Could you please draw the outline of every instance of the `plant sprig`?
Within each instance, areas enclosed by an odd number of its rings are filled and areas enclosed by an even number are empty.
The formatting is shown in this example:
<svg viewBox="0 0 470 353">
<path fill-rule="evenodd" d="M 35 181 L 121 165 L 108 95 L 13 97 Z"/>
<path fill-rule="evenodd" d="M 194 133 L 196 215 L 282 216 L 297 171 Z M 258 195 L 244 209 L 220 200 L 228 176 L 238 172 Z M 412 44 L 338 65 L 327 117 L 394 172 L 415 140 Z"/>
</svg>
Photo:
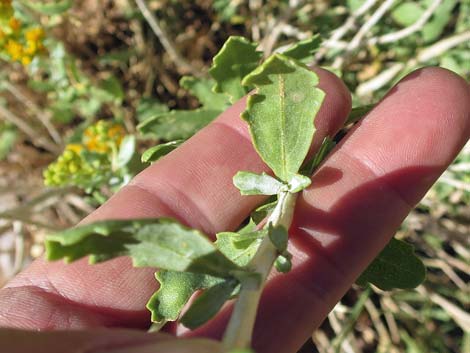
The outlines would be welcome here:
<svg viewBox="0 0 470 353">
<path fill-rule="evenodd" d="M 146 305 L 152 314 L 152 321 L 161 327 L 168 321 L 179 321 L 190 329 L 199 327 L 215 316 L 229 299 L 237 298 L 232 315 L 224 336 L 224 345 L 228 350 L 249 348 L 258 305 L 265 282 L 274 265 L 279 272 L 288 272 L 291 268 L 291 255 L 288 251 L 288 232 L 292 221 L 298 193 L 311 185 L 310 176 L 335 145 L 332 139 L 326 138 L 319 151 L 311 160 L 305 161 L 315 134 L 314 121 L 326 94 L 318 88 L 319 77 L 302 63 L 313 55 L 319 44 L 318 36 L 304 41 L 280 54 L 273 55 L 260 64 L 261 55 L 254 44 L 240 37 L 231 37 L 214 59 L 214 64 L 210 72 L 214 81 L 201 81 L 186 78 L 181 82 L 200 99 L 203 106 L 196 111 L 196 118 L 202 111 L 205 118 L 195 125 L 188 125 L 188 133 L 210 121 L 214 111 L 220 112 L 227 105 L 253 89 L 242 117 L 248 124 L 254 147 L 271 172 L 259 174 L 248 171 L 239 171 L 232 180 L 242 195 L 267 195 L 269 201 L 256 210 L 256 214 L 246 226 L 236 232 L 224 232 L 217 234 L 217 240 L 213 242 L 199 230 L 190 229 L 173 220 L 165 218 L 139 220 L 103 221 L 79 227 L 49 236 L 46 241 L 47 260 L 56 260 L 62 258 L 69 262 L 88 255 L 92 264 L 119 256 L 131 256 L 134 266 L 147 266 L 159 268 L 156 277 L 161 286 Z M 360 279 L 362 283 L 371 282 L 385 289 L 414 286 L 423 280 L 422 264 L 414 255 L 411 247 L 395 240 L 382 253 Z M 179 141 L 163 144 L 146 152 L 143 160 L 152 162 L 175 149 L 183 141 Z M 190 117 L 191 111 L 179 112 L 165 112 L 144 122 L 140 129 L 163 125 L 166 120 L 179 116 Z M 183 315 L 183 309 L 195 292 L 203 291 Z M 404 271 L 403 266 L 395 266 L 403 257 L 407 259 L 404 263 L 411 267 Z M 208 99 L 207 82 L 213 85 L 212 99 Z M 387 273 L 384 281 L 380 273 Z"/>
</svg>

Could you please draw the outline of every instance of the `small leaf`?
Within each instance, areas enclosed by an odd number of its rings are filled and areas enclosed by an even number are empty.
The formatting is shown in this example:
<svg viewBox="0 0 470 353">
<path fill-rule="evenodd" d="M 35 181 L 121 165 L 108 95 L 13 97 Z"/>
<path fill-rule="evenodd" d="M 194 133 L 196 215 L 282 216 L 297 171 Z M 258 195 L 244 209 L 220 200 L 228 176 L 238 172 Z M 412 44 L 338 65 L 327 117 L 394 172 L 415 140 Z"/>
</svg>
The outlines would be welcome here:
<svg viewBox="0 0 470 353">
<path fill-rule="evenodd" d="M 201 232 L 186 227 L 171 219 L 162 218 L 158 219 L 128 220 L 102 221 L 67 230 L 48 236 L 45 243 L 46 249 L 46 259 L 51 260 L 57 260 L 63 258 L 67 263 L 89 255 L 91 264 L 101 262 L 119 256 L 130 256 L 135 267 L 152 267 L 175 271 L 201 273 L 221 277 L 230 277 L 230 271 L 241 269 L 223 255 Z"/>
<path fill-rule="evenodd" d="M 281 273 L 289 273 L 292 267 L 292 263 L 290 257 L 290 256 L 283 255 L 279 255 L 276 259 L 274 265 L 277 271 Z"/>
<path fill-rule="evenodd" d="M 167 113 L 163 113 L 146 120 L 137 126 L 139 130 L 142 134 L 150 134 L 158 139 L 169 141 L 180 139 L 186 139 L 190 137 L 217 117 L 222 112 L 217 110 L 206 110 L 202 108 L 194 110 L 174 110 Z"/>
<path fill-rule="evenodd" d="M 314 120 L 324 98 L 324 93 L 316 87 L 318 83 L 318 76 L 303 65 L 278 53 L 267 59 L 265 63 L 243 79 L 243 85 L 253 85 L 257 87 L 256 94 L 249 96 L 246 110 L 242 113 L 242 118 L 248 122 L 253 142 L 260 156 L 281 180 L 288 182 L 299 170 L 310 147 L 315 129 Z"/>
<path fill-rule="evenodd" d="M 301 191 L 305 189 L 311 184 L 311 180 L 310 177 L 304 176 L 305 175 L 295 174 L 290 180 L 288 184 L 288 191 L 291 193 L 296 193 Z"/>
<path fill-rule="evenodd" d="M 243 234 L 231 232 L 221 232 L 216 235 L 217 239 L 215 243 L 216 247 L 228 258 L 239 266 L 246 266 L 251 260 L 255 254 L 262 240 L 267 234 L 266 229 Z"/>
<path fill-rule="evenodd" d="M 213 64 L 209 72 L 216 82 L 214 88 L 214 92 L 227 94 L 230 98 L 230 102 L 233 103 L 245 95 L 247 91 L 241 84 L 242 79 L 249 73 L 257 67 L 262 57 L 262 52 L 256 51 L 256 44 L 250 42 L 243 37 L 231 36 L 225 43 L 222 48 L 213 59 Z"/>
<path fill-rule="evenodd" d="M 147 303 L 147 308 L 152 314 L 151 318 L 152 322 L 173 321 L 177 320 L 182 310 L 193 294 L 198 290 L 205 289 L 224 282 L 226 280 L 208 275 L 184 272 L 166 271 L 162 270 L 156 273 L 156 278 L 160 284 L 159 288 Z"/>
<path fill-rule="evenodd" d="M 42 14 L 47 15 L 56 15 L 61 14 L 70 9 L 73 4 L 73 0 L 63 0 L 48 2 L 40 2 L 36 1 L 27 1 L 26 6 Z"/>
<path fill-rule="evenodd" d="M 180 86 L 184 88 L 197 98 L 204 107 L 209 110 L 217 110 L 224 111 L 229 105 L 229 103 L 226 95 L 218 93 L 213 92 L 212 88 L 216 82 L 210 79 L 203 79 L 187 76 L 183 76 L 180 81 Z"/>
<path fill-rule="evenodd" d="M 115 76 L 111 76 L 106 79 L 100 83 L 100 88 L 110 97 L 105 100 L 114 101 L 118 104 L 122 102 L 125 96 L 123 88 L 121 83 Z"/>
<path fill-rule="evenodd" d="M 395 22 L 404 27 L 407 27 L 413 24 L 421 17 L 424 12 L 423 8 L 419 4 L 415 2 L 405 2 L 397 6 L 392 12 L 392 18 Z"/>
<path fill-rule="evenodd" d="M 239 189 L 242 195 L 277 195 L 284 186 L 285 185 L 274 178 L 270 176 L 265 173 L 259 174 L 243 171 L 239 171 L 233 178 L 233 182 L 235 186 Z"/>
<path fill-rule="evenodd" d="M 164 113 L 168 112 L 168 107 L 163 103 L 154 98 L 142 98 L 139 103 L 136 110 L 137 115 L 137 119 L 140 123 L 144 123 L 146 120 L 155 118 L 155 117 Z"/>
<path fill-rule="evenodd" d="M 251 217 L 254 223 L 258 224 L 266 218 L 274 209 L 277 204 L 277 198 L 274 198 L 274 201 L 272 201 L 273 197 L 270 197 L 266 202 L 266 203 L 262 205 L 257 208 L 251 213 Z"/>
<path fill-rule="evenodd" d="M 307 161 L 302 168 L 301 173 L 307 176 L 311 176 L 321 163 L 326 157 L 333 149 L 337 145 L 330 137 L 325 137 L 320 148 L 317 152 L 313 157 L 313 158 Z"/>
<path fill-rule="evenodd" d="M 195 329 L 208 321 L 216 315 L 226 301 L 230 299 L 234 291 L 239 284 L 237 280 L 226 280 L 205 290 L 194 302 L 188 310 L 182 317 L 181 322 L 184 326 L 190 329 Z"/>
<path fill-rule="evenodd" d="M 298 42 L 283 52 L 282 53 L 283 55 L 300 61 L 305 62 L 313 61 L 314 55 L 319 48 L 321 44 L 321 38 L 319 34 L 317 34 L 309 38 Z"/>
<path fill-rule="evenodd" d="M 362 274 L 356 282 L 360 285 L 364 285 L 368 282 L 383 290 L 389 290 L 394 288 L 405 289 L 415 288 L 424 281 L 426 271 L 424 265 L 420 259 L 415 255 L 413 246 L 403 241 L 393 238 Z"/>
<path fill-rule="evenodd" d="M 120 145 L 116 162 L 115 168 L 118 169 L 122 168 L 128 164 L 131 160 L 134 155 L 136 145 L 135 136 L 131 135 L 126 135 L 122 141 Z"/>
<path fill-rule="evenodd" d="M 352 108 L 352 109 L 344 125 L 346 126 L 347 125 L 355 123 L 365 116 L 371 110 L 375 107 L 376 104 L 369 104 L 371 105 L 366 105 Z"/>
<path fill-rule="evenodd" d="M 7 126 L 2 124 L 1 126 L 0 124 L 0 161 L 6 158 L 13 147 L 17 139 L 18 134 L 16 129 L 15 128 L 11 126 Z"/>
<path fill-rule="evenodd" d="M 152 163 L 171 152 L 181 145 L 185 140 L 176 140 L 158 145 L 148 149 L 142 154 L 141 161 L 144 163 Z"/>
<path fill-rule="evenodd" d="M 268 234 L 270 239 L 272 243 L 278 251 L 278 252 L 282 254 L 283 253 L 287 250 L 288 238 L 288 233 L 284 226 L 279 225 L 275 227 L 273 227 L 270 223 L 268 230 Z"/>
</svg>

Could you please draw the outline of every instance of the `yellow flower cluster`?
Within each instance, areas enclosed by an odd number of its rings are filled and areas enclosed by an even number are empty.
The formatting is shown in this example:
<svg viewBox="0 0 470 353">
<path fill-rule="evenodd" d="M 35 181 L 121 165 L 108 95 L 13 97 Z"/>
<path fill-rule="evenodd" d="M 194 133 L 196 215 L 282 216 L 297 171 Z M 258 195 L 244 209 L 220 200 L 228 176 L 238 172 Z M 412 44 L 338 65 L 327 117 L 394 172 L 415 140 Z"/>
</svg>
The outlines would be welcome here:
<svg viewBox="0 0 470 353">
<path fill-rule="evenodd" d="M 89 127 L 84 131 L 84 137 L 83 141 L 85 146 L 87 150 L 95 152 L 104 154 L 116 152 L 122 141 L 125 136 L 125 130 L 121 125 L 117 124 L 110 123 L 103 120 L 99 120 L 96 124 Z"/>
<path fill-rule="evenodd" d="M 0 50 L 3 50 L 11 59 L 13 61 L 19 62 L 26 66 L 30 64 L 34 57 L 35 57 L 46 52 L 43 42 L 45 35 L 43 28 L 23 28 L 22 22 L 15 17 L 11 3 L 11 0 L 0 0 L 0 28 Z"/>
<path fill-rule="evenodd" d="M 126 134 L 125 129 L 119 124 L 102 120 L 87 128 L 83 134 L 81 143 L 75 144 L 68 144 L 63 152 L 54 163 L 50 164 L 44 172 L 45 185 L 50 186 L 58 186 L 73 185 L 85 188 L 92 187 L 97 183 L 111 171 L 113 155 L 116 154 L 122 141 Z"/>
</svg>

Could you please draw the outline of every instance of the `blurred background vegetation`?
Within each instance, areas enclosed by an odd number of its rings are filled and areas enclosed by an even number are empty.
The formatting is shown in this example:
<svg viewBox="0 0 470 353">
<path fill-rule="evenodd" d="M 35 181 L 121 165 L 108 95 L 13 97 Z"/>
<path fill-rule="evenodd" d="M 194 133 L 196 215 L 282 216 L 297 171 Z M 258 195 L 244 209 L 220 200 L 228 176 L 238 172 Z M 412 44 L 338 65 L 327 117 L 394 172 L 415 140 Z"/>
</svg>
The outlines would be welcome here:
<svg viewBox="0 0 470 353">
<path fill-rule="evenodd" d="M 343 79 L 353 94 L 354 107 L 375 103 L 404 75 L 420 66 L 437 65 L 450 69 L 470 81 L 470 0 L 349 0 L 345 1 L 257 0 L 93 0 L 71 1 L 0 0 L 0 286 L 42 253 L 44 235 L 53 230 L 71 226 L 102 203 L 149 162 L 141 162 L 140 154 L 148 147 L 165 142 L 145 160 L 149 161 L 172 149 L 211 119 L 204 109 L 204 87 L 195 87 L 191 80 L 179 83 L 184 74 L 205 78 L 212 59 L 229 35 L 242 35 L 258 43 L 266 55 L 318 33 L 324 39 L 321 48 L 315 55 L 315 64 L 329 68 Z M 302 348 L 301 352 L 408 352 L 470 352 L 470 237 L 470 145 L 469 144 L 403 224 L 397 236 L 414 244 L 428 268 L 427 281 L 416 290 L 383 292 L 375 288 L 352 288 L 330 314 L 322 326 Z M 197 120 L 188 111 L 201 106 Z"/>
</svg>

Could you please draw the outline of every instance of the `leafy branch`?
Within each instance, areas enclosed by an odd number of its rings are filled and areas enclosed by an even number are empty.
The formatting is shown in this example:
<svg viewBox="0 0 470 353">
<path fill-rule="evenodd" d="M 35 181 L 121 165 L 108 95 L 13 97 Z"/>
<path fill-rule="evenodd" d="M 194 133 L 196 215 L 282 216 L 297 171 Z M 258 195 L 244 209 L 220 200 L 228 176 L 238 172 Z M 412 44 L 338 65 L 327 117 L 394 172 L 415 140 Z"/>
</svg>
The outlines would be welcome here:
<svg viewBox="0 0 470 353">
<path fill-rule="evenodd" d="M 155 277 L 161 285 L 147 303 L 157 330 L 167 322 L 179 320 L 182 324 L 191 329 L 199 327 L 215 316 L 229 299 L 237 298 L 232 315 L 224 336 L 224 344 L 227 349 L 249 349 L 259 301 L 267 278 L 273 267 L 283 273 L 290 272 L 292 255 L 288 252 L 288 239 L 298 194 L 311 185 L 310 176 L 335 145 L 332 139 L 325 139 L 320 149 L 312 159 L 305 161 L 315 134 L 314 121 L 326 94 L 318 88 L 319 77 L 301 62 L 312 59 L 320 44 L 318 37 L 314 36 L 287 49 L 281 54 L 274 54 L 260 64 L 262 54 L 256 51 L 256 45 L 241 37 L 231 37 L 216 56 L 211 70 L 212 80 L 185 78 L 180 83 L 200 99 L 203 106 L 194 112 L 184 111 L 163 112 L 158 116 L 150 117 L 140 128 L 144 130 L 167 119 L 184 116 L 189 122 L 201 112 L 207 113 L 215 103 L 216 111 L 222 111 L 229 103 L 237 100 L 251 90 L 246 109 L 241 116 L 247 122 L 255 149 L 272 172 L 259 174 L 243 170 L 234 175 L 233 182 L 243 195 L 260 195 L 271 196 L 268 202 L 257 209 L 247 225 L 236 232 L 221 232 L 214 243 L 201 231 L 188 228 L 174 220 L 165 218 L 103 221 L 71 229 L 48 236 L 46 242 L 47 260 L 64 259 L 67 263 L 89 255 L 90 263 L 96 263 L 120 256 L 129 256 L 136 267 L 153 267 L 159 269 Z M 413 287 L 423 281 L 424 269 L 419 259 L 414 256 L 412 247 L 394 239 L 361 277 L 360 283 L 372 283 L 384 289 Z M 160 144 L 144 153 L 143 159 L 151 163 L 178 147 L 182 140 Z M 202 292 L 184 314 L 183 309 L 197 290 Z M 359 110 L 347 122 L 353 123 L 364 110 Z"/>
</svg>

